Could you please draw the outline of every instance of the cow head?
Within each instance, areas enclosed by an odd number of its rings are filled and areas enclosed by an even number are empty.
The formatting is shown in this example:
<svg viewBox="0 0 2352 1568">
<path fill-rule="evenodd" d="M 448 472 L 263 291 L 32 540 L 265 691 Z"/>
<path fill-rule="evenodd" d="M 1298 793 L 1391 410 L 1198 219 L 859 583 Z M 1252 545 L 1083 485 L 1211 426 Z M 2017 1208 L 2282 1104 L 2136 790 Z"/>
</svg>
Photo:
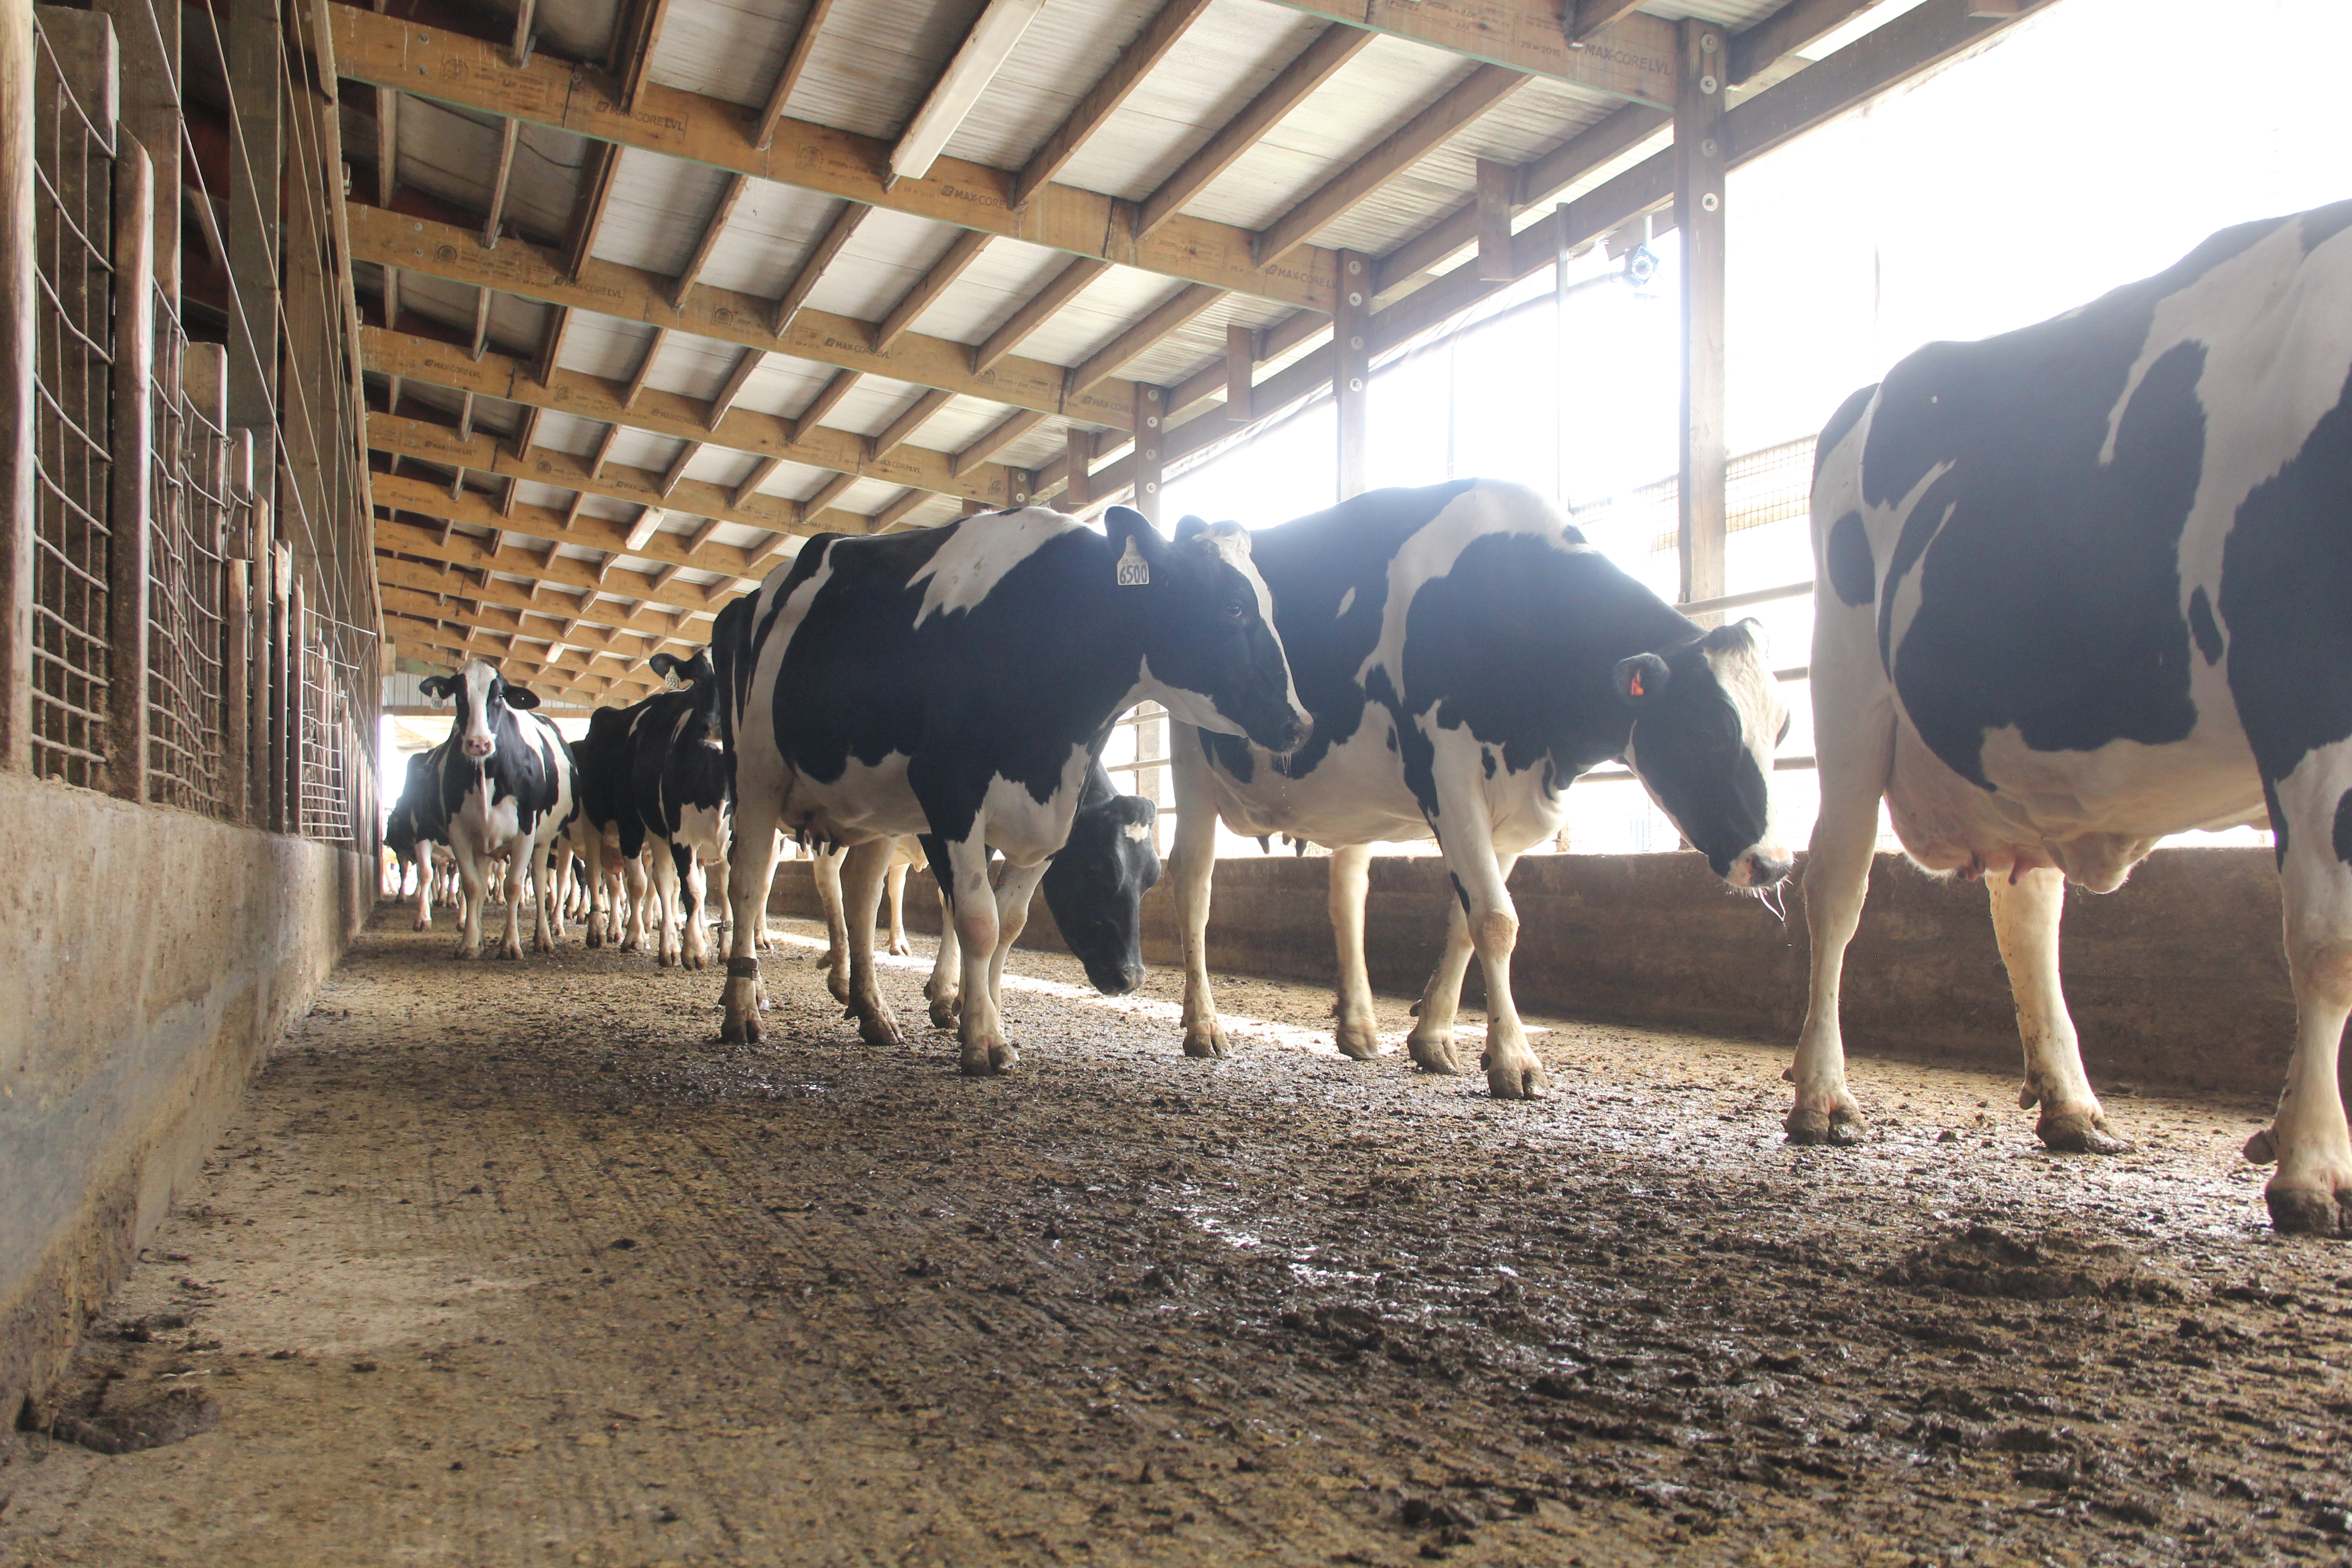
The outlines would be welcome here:
<svg viewBox="0 0 2352 1568">
<path fill-rule="evenodd" d="M 1129 994 L 1140 985 L 1146 973 L 1140 950 L 1141 899 L 1160 879 L 1161 867 L 1153 841 L 1158 806 L 1145 796 L 1117 795 L 1078 809 L 1064 847 L 1056 852 L 1043 879 L 1043 890 L 1058 931 L 1097 989 L 1107 996 Z"/>
<path fill-rule="evenodd" d="M 478 658 L 467 662 L 454 677 L 432 676 L 420 682 L 420 688 L 427 697 L 456 700 L 455 732 L 459 738 L 461 753 L 471 762 L 485 763 L 495 753 L 499 727 L 508 710 L 530 710 L 539 706 L 539 699 L 526 688 L 505 680 L 493 665 Z"/>
<path fill-rule="evenodd" d="M 648 667 L 656 674 L 677 681 L 679 689 L 692 693 L 695 700 L 676 740 L 682 744 L 698 743 L 713 750 L 723 750 L 724 744 L 719 710 L 720 691 L 708 647 L 685 659 L 665 653 L 656 653 L 648 659 Z"/>
<path fill-rule="evenodd" d="M 1143 631 L 1145 679 L 1154 696 L 1180 721 L 1213 732 L 1238 733 L 1276 752 L 1290 752 L 1305 741 L 1311 721 L 1299 702 L 1273 620 L 1271 597 L 1250 559 L 1250 535 L 1236 524 L 1208 525 L 1193 516 L 1184 519 L 1171 543 L 1139 512 L 1116 506 L 1106 516 L 1106 530 L 1118 559 L 1118 593 L 1135 596 L 1137 622 Z"/>
<path fill-rule="evenodd" d="M 1788 716 L 1769 666 L 1765 635 L 1758 622 L 1748 620 L 1716 628 L 1664 652 L 1636 654 L 1615 666 L 1616 689 L 1635 715 L 1624 757 L 1651 795 L 1693 847 L 1704 853 L 1715 872 L 1736 887 L 1761 889 L 1782 881 L 1793 864 L 1770 824 L 1769 779 L 1773 752 L 1788 730 Z"/>
</svg>

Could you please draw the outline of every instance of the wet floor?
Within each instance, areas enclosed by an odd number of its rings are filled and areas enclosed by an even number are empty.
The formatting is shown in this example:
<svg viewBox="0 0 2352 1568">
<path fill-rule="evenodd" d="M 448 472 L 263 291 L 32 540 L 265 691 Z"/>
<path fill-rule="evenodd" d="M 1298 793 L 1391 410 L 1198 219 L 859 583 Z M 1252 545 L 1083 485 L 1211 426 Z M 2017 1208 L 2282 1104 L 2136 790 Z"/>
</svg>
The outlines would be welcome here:
<svg viewBox="0 0 2352 1568">
<path fill-rule="evenodd" d="M 822 991 L 806 925 L 770 962 L 772 1038 L 751 1048 L 717 1042 L 719 979 L 611 952 L 459 966 L 387 909 L 273 1061 L 44 1418 L 78 1441 L 21 1437 L 0 1471 L 0 1563 L 2256 1563 L 2346 1554 L 2352 1252 L 2263 1228 L 2259 1173 L 2235 1157 L 2261 1107 L 2116 1093 L 2109 1108 L 2141 1152 L 2114 1159 L 2041 1153 L 2007 1080 L 1881 1063 L 1856 1064 L 1874 1141 L 1850 1152 L 1785 1147 L 1780 1049 L 1554 1021 L 1534 1037 L 1557 1098 L 1497 1104 L 1477 1079 L 1416 1078 L 1399 1056 L 1353 1064 L 1319 1047 L 1323 992 L 1234 978 L 1220 993 L 1243 1049 L 1219 1065 L 1181 1058 L 1168 973 L 1128 1003 L 1094 999 L 1066 960 L 1023 953 L 1006 1010 L 1024 1069 L 997 1082 L 958 1079 L 951 1041 L 921 1030 L 920 957 L 885 975 L 911 1047 L 866 1048 Z"/>
</svg>

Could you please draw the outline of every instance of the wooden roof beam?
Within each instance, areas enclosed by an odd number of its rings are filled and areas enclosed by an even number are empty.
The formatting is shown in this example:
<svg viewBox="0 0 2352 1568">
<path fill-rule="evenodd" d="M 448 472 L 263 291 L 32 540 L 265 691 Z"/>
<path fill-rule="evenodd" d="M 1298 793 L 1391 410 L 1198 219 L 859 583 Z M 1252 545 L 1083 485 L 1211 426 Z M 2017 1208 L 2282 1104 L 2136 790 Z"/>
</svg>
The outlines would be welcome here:
<svg viewBox="0 0 2352 1568">
<path fill-rule="evenodd" d="M 891 147 L 887 162 L 887 183 L 924 178 L 1014 49 L 1042 7 L 1045 0 L 988 0 L 962 41 Z"/>
<path fill-rule="evenodd" d="M 727 226 L 751 183 L 750 176 L 739 174 L 730 176 L 713 212 L 675 282 L 671 294 L 673 306 L 681 303 L 687 290 L 692 286 L 707 265 Z"/>
<path fill-rule="evenodd" d="M 1121 332 L 1070 373 L 1069 384 L 1075 391 L 1086 391 L 1106 381 L 1160 342 L 1227 299 L 1225 292 L 1198 284 L 1182 289 Z"/>
<path fill-rule="evenodd" d="M 493 591 L 513 586 L 498 582 L 468 587 L 464 595 L 439 595 L 444 598 L 461 597 L 463 604 L 436 604 L 436 595 L 420 588 L 406 586 L 407 573 L 386 582 L 383 594 L 387 613 L 478 627 L 499 634 L 582 647 L 577 630 L 583 626 L 595 626 L 598 637 L 615 639 L 605 646 L 625 654 L 617 640 L 625 637 L 641 644 L 635 657 L 646 657 L 670 641 L 695 647 L 693 640 L 658 626 L 633 630 L 607 624 L 593 607 L 584 616 L 557 612 L 548 606 L 510 602 L 522 595 Z M 617 605 L 603 605 L 615 622 L 625 616 Z M 394 562 L 413 571 L 409 563 Z"/>
<path fill-rule="evenodd" d="M 910 489 L 880 508 L 868 521 L 867 532 L 877 533 L 888 531 L 930 498 L 931 492 Z"/>
<path fill-rule="evenodd" d="M 1344 65 L 1372 42 L 1375 34 L 1359 27 L 1336 24 L 1323 30 L 1273 81 L 1215 133 L 1141 204 L 1135 226 L 1139 238 L 1150 235 L 1235 163 Z"/>
<path fill-rule="evenodd" d="M 577 278 L 565 275 L 548 253 L 519 241 L 485 253 L 464 228 L 356 204 L 352 209 L 352 250 L 358 258 L 558 306 L 587 310 L 800 359 L 1082 419 L 1092 424 L 1122 426 L 1131 415 L 1131 386 L 1110 383 L 1076 399 L 1067 396 L 1064 366 L 1010 354 L 1009 348 L 1109 264 L 1078 260 L 984 345 L 978 367 L 971 346 L 902 328 L 887 351 L 871 350 L 877 324 L 803 308 L 781 340 L 767 330 L 774 301 L 699 283 L 688 289 L 682 304 L 672 301 L 669 278 L 592 258 Z M 540 363 L 551 371 L 543 339 Z"/>
<path fill-rule="evenodd" d="M 495 248 L 500 237 L 504 207 L 508 195 L 521 121 L 508 120 L 502 122 L 500 151 L 480 241 L 486 248 Z M 526 11 L 530 0 L 525 0 Z"/>
<path fill-rule="evenodd" d="M 614 39 L 608 51 L 607 68 L 614 84 L 615 103 L 624 113 L 635 111 L 667 20 L 669 0 L 626 0 L 616 17 Z"/>
<path fill-rule="evenodd" d="M 788 334 L 799 311 L 826 268 L 854 234 L 871 206 L 854 202 L 846 204 L 836 215 L 773 306 L 768 319 L 771 337 L 781 340 Z"/>
<path fill-rule="evenodd" d="M 1037 294 L 1014 310 L 1013 314 L 970 354 L 973 374 L 987 373 L 1088 285 L 1111 268 L 1108 261 L 1082 258 L 1066 265 Z"/>
<path fill-rule="evenodd" d="M 887 352 L 910 324 L 963 275 L 994 236 L 970 230 L 961 232 L 946 252 L 891 310 L 876 330 L 871 344 L 876 352 Z"/>
<path fill-rule="evenodd" d="M 1110 117 L 1209 7 L 1210 0 L 1167 0 L 1024 165 L 1013 183 L 1010 200 L 1017 207 L 1051 182 L 1083 145 Z"/>
<path fill-rule="evenodd" d="M 862 378 L 859 372 L 845 370 L 829 379 L 791 421 L 791 429 L 795 439 L 819 427 L 824 419 L 856 385 Z"/>
<path fill-rule="evenodd" d="M 1004 203 L 1013 172 L 943 157 L 926 178 L 887 180 L 887 150 L 878 140 L 805 121 L 780 119 L 769 149 L 756 149 L 744 138 L 741 107 L 654 82 L 645 84 L 635 112 L 625 111 L 601 93 L 574 89 L 572 68 L 541 55 L 518 70 L 499 46 L 340 3 L 329 3 L 333 50 L 342 76 L 498 114 L 874 205 L 1297 306 L 1331 309 L 1334 259 L 1328 251 L 1310 247 L 1277 267 L 1261 268 L 1253 261 L 1247 232 L 1179 213 L 1142 240 L 1133 239 L 1126 205 L 1108 195 L 1057 184 L 1039 191 L 1024 208 Z"/>
<path fill-rule="evenodd" d="M 576 593 L 592 590 L 625 598 L 711 614 L 716 608 L 700 585 L 676 581 L 657 590 L 652 584 L 653 574 L 619 564 L 617 551 L 597 563 L 562 555 L 534 566 L 530 574 L 536 581 Z M 484 540 L 455 531 L 444 542 L 434 530 L 410 519 L 429 517 L 428 513 L 410 513 L 404 508 L 400 518 L 377 518 L 373 541 L 379 552 L 387 551 L 483 573 L 521 573 L 517 564 L 497 563 Z M 721 577 L 720 585 L 731 587 L 734 577 Z"/>
<path fill-rule="evenodd" d="M 1671 109 L 1674 99 L 1676 24 L 1633 9 L 1595 29 L 1573 47 L 1562 23 L 1562 0 L 1499 0 L 1475 7 L 1432 6 L 1365 0 L 1273 0 L 1291 9 L 1403 38 L 1493 65 L 1567 82 L 1597 94 Z M 1572 0 L 1572 10 L 1584 10 L 1593 0 Z"/>
<path fill-rule="evenodd" d="M 1048 416 L 1034 410 L 1016 410 L 979 437 L 950 458 L 950 469 L 959 472 L 967 467 L 989 461 L 1006 447 L 1043 424 Z"/>
<path fill-rule="evenodd" d="M 1527 85 L 1529 79 L 1522 72 L 1494 66 L 1481 66 L 1434 100 L 1411 121 L 1272 222 L 1257 237 L 1255 255 L 1261 266 L 1279 262 L 1308 239 L 1423 159 L 1482 115 Z"/>
<path fill-rule="evenodd" d="M 951 401 L 953 395 L 942 391 L 933 390 L 921 395 L 879 435 L 874 438 L 874 455 L 877 458 L 886 457 L 905 442 L 922 426 Z"/>
<path fill-rule="evenodd" d="M 606 141 L 593 142 L 561 254 L 561 269 L 565 277 L 577 279 L 592 256 L 597 233 L 611 200 L 619 160 L 619 146 Z"/>
<path fill-rule="evenodd" d="M 766 151 L 792 94 L 804 70 L 835 0 L 814 0 L 765 102 L 753 121 L 748 136 L 752 148 Z"/>
<path fill-rule="evenodd" d="M 1643 0 L 1565 0 L 1562 14 L 1567 22 L 1566 34 L 1572 45 L 1584 45 L 1606 28 L 1638 10 Z"/>
</svg>

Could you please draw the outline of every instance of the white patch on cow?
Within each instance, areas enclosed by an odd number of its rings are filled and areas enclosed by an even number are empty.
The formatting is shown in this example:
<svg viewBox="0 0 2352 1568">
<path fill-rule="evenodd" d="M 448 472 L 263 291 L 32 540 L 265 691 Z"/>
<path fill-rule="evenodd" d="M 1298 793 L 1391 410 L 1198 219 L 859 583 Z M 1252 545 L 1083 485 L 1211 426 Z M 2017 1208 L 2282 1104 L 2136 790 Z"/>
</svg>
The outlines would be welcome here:
<svg viewBox="0 0 2352 1568">
<path fill-rule="evenodd" d="M 1354 604 L 1357 591 L 1351 584 L 1344 593 L 1336 611 L 1335 619 L 1345 617 Z"/>
<path fill-rule="evenodd" d="M 1450 574 L 1464 549 L 1478 538 L 1499 533 L 1532 534 L 1545 539 L 1565 552 L 1580 552 L 1591 547 L 1567 541 L 1558 510 L 1530 489 L 1483 481 L 1472 485 L 1407 538 L 1390 561 L 1381 637 L 1355 674 L 1360 683 L 1376 668 L 1385 668 L 1397 692 L 1404 691 L 1402 652 L 1412 598 L 1419 586 Z"/>
<path fill-rule="evenodd" d="M 465 720 L 460 747 L 462 755 L 478 762 L 493 754 L 495 748 L 495 735 L 489 722 L 488 707 L 491 693 L 497 682 L 497 672 L 486 660 L 469 660 L 458 674 L 466 693 Z"/>
<path fill-rule="evenodd" d="M 986 515 L 962 521 L 908 582 L 926 584 L 925 595 L 914 623 L 920 627 L 934 612 L 968 611 L 983 602 L 1006 574 L 1052 540 L 1086 524 L 1046 507 L 1029 507 L 1016 512 Z"/>
<path fill-rule="evenodd" d="M 1122 831 L 1127 837 L 1137 842 L 1148 841 L 1151 837 L 1152 829 L 1144 824 L 1129 824 L 1122 826 Z"/>
</svg>

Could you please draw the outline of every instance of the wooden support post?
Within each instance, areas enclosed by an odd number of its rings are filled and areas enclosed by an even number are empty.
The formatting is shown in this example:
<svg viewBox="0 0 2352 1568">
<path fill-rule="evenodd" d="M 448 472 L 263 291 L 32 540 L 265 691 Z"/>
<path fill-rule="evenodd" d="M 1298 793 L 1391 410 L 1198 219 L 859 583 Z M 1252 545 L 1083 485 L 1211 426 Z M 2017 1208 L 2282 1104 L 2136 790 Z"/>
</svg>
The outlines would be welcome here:
<svg viewBox="0 0 2352 1568">
<path fill-rule="evenodd" d="M 1160 492 L 1163 481 L 1166 394 L 1161 387 L 1135 384 L 1132 425 L 1134 435 L 1134 489 L 1132 505 L 1157 527 L 1160 522 Z"/>
<path fill-rule="evenodd" d="M 277 288 L 279 275 L 281 26 L 278 0 L 234 0 L 226 24 L 228 89 L 243 155 L 232 159 L 227 244 L 230 289 L 231 416 L 236 424 L 271 431 L 272 444 L 261 466 L 265 491 L 274 494 L 277 451 L 276 412 L 279 365 Z"/>
<path fill-rule="evenodd" d="M 114 19 L 122 83 L 121 111 L 123 128 L 147 150 L 154 172 L 154 273 L 165 298 L 177 306 L 181 277 L 182 109 L 173 93 L 173 84 L 183 79 L 181 7 L 149 0 L 96 0 L 93 7 Z"/>
<path fill-rule="evenodd" d="M 37 50 L 30 5 L 0 5 L 0 770 L 25 773 L 31 769 L 32 703 L 36 663 L 33 611 L 38 521 L 38 299 L 37 275 L 35 67 Z"/>
<path fill-rule="evenodd" d="M 155 437 L 152 396 L 155 355 L 153 206 L 153 167 L 137 141 L 121 134 L 118 139 L 114 174 L 112 260 L 117 289 L 110 395 L 111 438 L 109 479 L 107 756 L 107 789 L 119 799 L 145 801 L 151 731 L 149 613 Z"/>
<path fill-rule="evenodd" d="M 1475 210 L 1478 249 L 1476 262 L 1478 279 L 1490 281 L 1509 281 L 1515 277 L 1511 251 L 1511 212 L 1517 173 L 1516 165 L 1481 158 L 1475 164 Z"/>
<path fill-rule="evenodd" d="M 1075 512 L 1091 504 L 1093 499 L 1089 470 L 1093 451 L 1093 438 L 1091 433 L 1074 426 L 1066 431 L 1066 484 L 1062 510 Z"/>
<path fill-rule="evenodd" d="M 302 770 L 301 747 L 305 721 L 307 650 L 305 636 L 305 586 L 299 573 L 294 575 L 287 603 L 285 633 L 281 642 L 285 657 L 282 666 L 284 700 L 282 706 L 285 731 L 284 768 L 281 782 L 285 831 L 299 836 L 303 828 L 299 786 Z"/>
<path fill-rule="evenodd" d="M 1370 328 L 1372 310 L 1371 265 L 1369 258 L 1355 251 L 1339 251 L 1339 280 L 1334 318 L 1335 374 L 1334 382 L 1338 433 L 1338 499 L 1350 499 L 1366 489 Z"/>
<path fill-rule="evenodd" d="M 1223 415 L 1228 423 L 1247 424 L 1255 418 L 1254 374 L 1256 353 L 1256 331 L 1243 325 L 1229 325 L 1226 331 L 1226 399 Z"/>
<path fill-rule="evenodd" d="M 1724 594 L 1727 451 L 1725 421 L 1726 146 L 1722 130 L 1728 68 L 1727 36 L 1715 24 L 1690 19 L 1682 22 L 1674 144 L 1675 214 L 1680 243 L 1683 341 L 1678 512 L 1679 590 L 1682 602 L 1716 598 Z"/>
</svg>

